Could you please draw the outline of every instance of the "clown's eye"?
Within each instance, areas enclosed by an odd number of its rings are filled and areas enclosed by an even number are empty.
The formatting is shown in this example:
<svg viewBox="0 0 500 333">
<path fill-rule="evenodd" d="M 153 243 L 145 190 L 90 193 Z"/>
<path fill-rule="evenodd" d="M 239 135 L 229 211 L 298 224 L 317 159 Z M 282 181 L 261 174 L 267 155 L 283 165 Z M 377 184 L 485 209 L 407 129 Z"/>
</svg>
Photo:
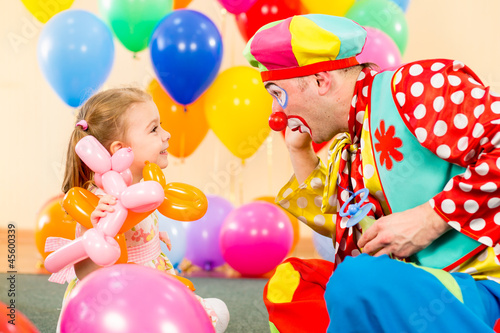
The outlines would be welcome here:
<svg viewBox="0 0 500 333">
<path fill-rule="evenodd" d="M 285 90 L 273 84 L 269 88 L 268 86 L 268 91 L 277 101 L 282 108 L 285 108 L 287 105 L 287 94 Z"/>
</svg>

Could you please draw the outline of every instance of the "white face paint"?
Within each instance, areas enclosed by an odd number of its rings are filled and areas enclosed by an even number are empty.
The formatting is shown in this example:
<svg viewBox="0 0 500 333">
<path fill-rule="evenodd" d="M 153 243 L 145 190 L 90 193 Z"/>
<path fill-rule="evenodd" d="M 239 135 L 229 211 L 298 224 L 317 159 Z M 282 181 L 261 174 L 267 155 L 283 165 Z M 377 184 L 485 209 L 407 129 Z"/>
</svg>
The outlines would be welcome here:
<svg viewBox="0 0 500 333">
<path fill-rule="evenodd" d="M 285 109 L 288 103 L 288 96 L 286 91 L 280 87 L 274 84 L 268 84 L 270 85 L 266 85 L 266 88 L 269 93 L 275 98 L 280 106 L 284 109 Z"/>
<path fill-rule="evenodd" d="M 297 130 L 301 133 L 307 133 L 311 136 L 313 135 L 312 134 L 311 130 L 305 121 L 301 117 L 295 116 L 291 116 L 289 117 L 288 118 L 288 127 L 293 131 L 297 131 Z"/>
</svg>

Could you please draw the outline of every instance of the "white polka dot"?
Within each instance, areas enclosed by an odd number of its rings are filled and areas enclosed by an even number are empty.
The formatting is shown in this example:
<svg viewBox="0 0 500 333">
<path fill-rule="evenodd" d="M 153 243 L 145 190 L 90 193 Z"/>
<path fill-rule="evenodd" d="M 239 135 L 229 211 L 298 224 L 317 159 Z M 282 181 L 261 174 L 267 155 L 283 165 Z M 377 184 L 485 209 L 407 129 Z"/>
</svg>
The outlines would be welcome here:
<svg viewBox="0 0 500 333">
<path fill-rule="evenodd" d="M 447 159 L 449 158 L 451 154 L 451 150 L 449 146 L 442 144 L 444 145 L 440 145 L 437 149 L 436 152 L 439 157 L 443 159 Z"/>
<path fill-rule="evenodd" d="M 478 117 L 484 112 L 485 108 L 486 107 L 482 104 L 480 105 L 478 105 L 474 110 L 474 115 L 476 118 L 480 118 Z"/>
<path fill-rule="evenodd" d="M 408 114 L 405 113 L 404 115 L 406 120 L 409 121 L 410 121 L 410 116 L 409 118 Z"/>
<path fill-rule="evenodd" d="M 335 195 L 333 195 L 328 198 L 328 204 L 333 207 L 337 205 L 338 203 L 337 199 Z"/>
<path fill-rule="evenodd" d="M 444 84 L 444 76 L 440 73 L 436 74 L 431 78 L 431 85 L 435 88 L 441 88 Z"/>
<path fill-rule="evenodd" d="M 453 221 L 449 221 L 448 224 L 449 226 L 458 231 L 462 230 L 461 229 L 461 226 L 459 222 Z"/>
<path fill-rule="evenodd" d="M 383 192 L 379 190 L 379 192 L 378 190 L 375 194 L 375 196 L 379 201 L 383 202 L 387 201 L 385 199 L 384 193 Z"/>
<path fill-rule="evenodd" d="M 498 159 L 497 157 L 496 164 L 497 168 L 499 168 L 500 170 L 500 156 Z"/>
<path fill-rule="evenodd" d="M 488 256 L 488 251 L 483 251 L 477 256 L 477 260 L 482 262 L 486 260 Z"/>
<path fill-rule="evenodd" d="M 459 184 L 460 189 L 465 192 L 470 192 L 472 190 L 473 186 L 470 184 L 465 183 L 461 182 Z"/>
<path fill-rule="evenodd" d="M 340 226 L 342 229 L 345 229 L 349 218 L 347 217 L 342 217 L 341 221 Z"/>
<path fill-rule="evenodd" d="M 346 249 L 347 243 L 346 245 L 346 241 L 343 237 L 340 242 L 339 247 L 341 251 L 345 251 Z"/>
<path fill-rule="evenodd" d="M 491 144 L 495 146 L 497 149 L 500 145 L 500 132 L 497 132 L 491 141 Z"/>
<path fill-rule="evenodd" d="M 412 65 L 409 70 L 410 75 L 415 76 L 416 76 L 420 75 L 423 71 L 423 67 L 421 65 L 417 64 L 413 65 Z"/>
<path fill-rule="evenodd" d="M 415 82 L 411 87 L 411 93 L 414 97 L 418 97 L 421 96 L 424 90 L 424 85 L 420 82 Z"/>
<path fill-rule="evenodd" d="M 355 108 L 357 101 L 357 95 L 354 95 L 351 102 L 351 106 Z"/>
<path fill-rule="evenodd" d="M 403 107 L 405 103 L 406 98 L 404 93 L 400 93 L 402 92 L 396 94 L 396 98 L 400 106 Z"/>
<path fill-rule="evenodd" d="M 415 130 L 415 134 L 419 142 L 422 143 L 426 140 L 427 136 L 427 131 L 423 128 L 420 127 Z"/>
<path fill-rule="evenodd" d="M 459 129 L 465 129 L 463 128 L 467 127 L 468 121 L 468 117 L 463 114 L 460 113 L 456 115 L 455 116 L 453 121 L 456 128 L 457 127 Z"/>
<path fill-rule="evenodd" d="M 432 197 L 428 202 L 430 205 L 433 210 L 435 207 L 435 201 Z"/>
<path fill-rule="evenodd" d="M 445 121 L 440 120 L 436 122 L 436 123 L 434 126 L 433 132 L 436 136 L 440 137 L 445 135 L 447 132 L 447 125 Z"/>
<path fill-rule="evenodd" d="M 364 111 L 361 111 L 356 114 L 356 119 L 359 123 L 363 123 L 363 121 L 365 113 Z"/>
<path fill-rule="evenodd" d="M 373 176 L 375 171 L 374 166 L 370 164 L 365 164 L 363 170 L 363 174 L 364 178 L 369 179 Z"/>
<path fill-rule="evenodd" d="M 459 105 L 463 102 L 464 98 L 464 92 L 462 91 L 457 91 L 451 95 L 451 99 L 453 103 Z"/>
<path fill-rule="evenodd" d="M 364 86 L 366 87 L 363 87 L 362 92 L 363 96 L 366 97 L 368 96 L 368 86 Z"/>
<path fill-rule="evenodd" d="M 496 197 L 489 199 L 488 203 L 487 204 L 490 209 L 496 208 L 500 206 L 500 198 Z"/>
<path fill-rule="evenodd" d="M 491 106 L 490 106 L 493 113 L 498 114 L 500 114 L 500 102 L 498 101 L 491 103 Z"/>
<path fill-rule="evenodd" d="M 493 91 L 490 91 L 490 95 L 494 97 L 500 97 L 500 93 L 497 93 Z"/>
<path fill-rule="evenodd" d="M 468 267 L 470 268 L 467 268 L 462 272 L 470 275 L 472 275 L 478 272 L 476 268 L 472 267 Z"/>
<path fill-rule="evenodd" d="M 341 199 L 345 202 L 349 199 L 350 195 L 350 193 L 348 191 L 344 190 L 341 193 Z"/>
<path fill-rule="evenodd" d="M 470 77 L 468 78 L 469 82 L 473 83 L 471 84 L 482 85 L 474 79 L 475 78 Z"/>
<path fill-rule="evenodd" d="M 290 206 L 290 202 L 288 201 L 283 201 L 285 202 L 281 202 L 280 205 L 282 207 L 285 209 L 288 209 Z"/>
<path fill-rule="evenodd" d="M 402 74 L 400 69 L 397 73 L 396 72 L 394 84 L 396 84 L 396 85 L 400 83 L 402 78 Z"/>
<path fill-rule="evenodd" d="M 493 242 L 491 238 L 486 236 L 482 236 L 484 237 L 480 237 L 478 240 L 480 243 L 485 244 L 485 245 L 490 247 L 493 246 Z M 487 255 L 487 252 L 486 253 Z"/>
<path fill-rule="evenodd" d="M 495 224 L 500 225 L 500 213 L 496 213 L 498 214 L 495 214 L 494 219 Z"/>
<path fill-rule="evenodd" d="M 458 61 L 455 60 L 453 63 L 453 70 L 456 71 L 464 67 L 464 64 L 462 62 Z"/>
<path fill-rule="evenodd" d="M 476 153 L 474 149 L 471 149 L 469 153 L 465 156 L 464 161 L 468 161 L 474 157 L 475 157 Z M 466 174 L 468 170 L 469 171 L 468 169 L 466 172 Z M 467 177 L 466 179 L 468 179 Z M 470 175 L 469 176 L 470 178 Z"/>
<path fill-rule="evenodd" d="M 464 208 L 468 213 L 472 214 L 476 213 L 479 208 L 479 207 L 478 203 L 474 200 L 470 199 L 472 200 L 467 200 L 464 204 Z"/>
<path fill-rule="evenodd" d="M 466 169 L 466 170 L 463 175 L 463 178 L 467 180 L 468 179 L 470 178 L 472 174 L 471 173 L 470 169 Z"/>
<path fill-rule="evenodd" d="M 421 104 L 417 106 L 414 111 L 414 117 L 417 119 L 421 119 L 425 117 L 426 113 L 426 108 L 424 104 Z"/>
<path fill-rule="evenodd" d="M 479 123 L 476 123 L 474 127 L 472 135 L 474 138 L 478 138 L 482 136 L 484 133 L 485 132 L 484 129 L 483 125 Z"/>
<path fill-rule="evenodd" d="M 321 196 L 317 196 L 314 198 L 314 202 L 317 207 L 321 208 L 322 206 L 322 198 Z"/>
<path fill-rule="evenodd" d="M 456 208 L 455 203 L 450 199 L 445 199 L 441 204 L 441 210 L 445 213 L 449 214 L 454 212 Z"/>
<path fill-rule="evenodd" d="M 480 145 L 485 145 L 488 141 L 489 143 L 489 139 L 487 137 L 483 137 L 480 141 Z"/>
<path fill-rule="evenodd" d="M 450 179 L 450 182 L 449 180 L 443 189 L 443 191 L 450 191 L 453 187 L 453 179 Z"/>
<path fill-rule="evenodd" d="M 298 219 L 298 220 L 304 223 L 307 223 L 307 219 L 303 216 L 300 216 L 296 218 Z"/>
<path fill-rule="evenodd" d="M 458 140 L 457 147 L 460 151 L 465 151 L 468 146 L 468 137 L 463 137 Z"/>
<path fill-rule="evenodd" d="M 491 123 L 492 124 L 496 125 L 500 124 L 500 119 L 494 119 L 496 120 L 492 120 Z"/>
<path fill-rule="evenodd" d="M 362 71 L 361 71 L 358 77 L 357 81 L 359 81 L 363 80 L 366 76 L 364 72 Z"/>
<path fill-rule="evenodd" d="M 433 107 L 436 112 L 440 112 L 444 107 L 444 102 L 445 102 L 443 97 L 441 96 L 437 97 L 436 97 L 433 102 Z"/>
<path fill-rule="evenodd" d="M 449 83 L 453 86 L 457 86 L 461 84 L 461 81 L 459 77 L 453 75 L 449 75 L 448 78 Z"/>
<path fill-rule="evenodd" d="M 489 167 L 487 163 L 485 162 L 475 168 L 475 172 L 480 175 L 483 176 L 487 175 L 489 171 Z"/>
<path fill-rule="evenodd" d="M 323 187 L 323 183 L 321 179 L 321 178 L 316 177 L 312 179 L 310 183 L 312 188 L 315 189 L 319 189 Z"/>
<path fill-rule="evenodd" d="M 352 249 L 351 256 L 354 257 L 355 257 L 361 254 L 361 253 L 358 249 L 354 249 L 353 251 Z"/>
<path fill-rule="evenodd" d="M 357 184 L 356 180 L 355 179 L 351 177 L 351 184 L 353 189 L 355 189 Z"/>
<path fill-rule="evenodd" d="M 308 203 L 308 202 L 307 198 L 303 197 L 299 197 L 297 200 L 297 205 L 298 207 L 303 209 L 307 207 Z"/>
<path fill-rule="evenodd" d="M 286 189 L 283 193 L 283 197 L 285 198 L 293 192 L 294 191 L 290 188 Z"/>
<path fill-rule="evenodd" d="M 480 99 L 484 96 L 485 92 L 485 90 L 480 88 L 473 88 L 471 92 L 471 96 L 476 99 Z"/>
<path fill-rule="evenodd" d="M 441 69 L 445 66 L 443 63 L 438 62 L 434 63 L 431 67 L 432 72 L 433 71 L 437 71 Z"/>
<path fill-rule="evenodd" d="M 497 186 L 496 184 L 492 182 L 488 182 L 480 187 L 481 191 L 491 193 L 491 192 L 495 192 L 497 190 Z"/>
<path fill-rule="evenodd" d="M 324 215 L 319 214 L 315 216 L 313 220 L 315 225 L 320 226 L 324 226 L 326 222 Z"/>
</svg>

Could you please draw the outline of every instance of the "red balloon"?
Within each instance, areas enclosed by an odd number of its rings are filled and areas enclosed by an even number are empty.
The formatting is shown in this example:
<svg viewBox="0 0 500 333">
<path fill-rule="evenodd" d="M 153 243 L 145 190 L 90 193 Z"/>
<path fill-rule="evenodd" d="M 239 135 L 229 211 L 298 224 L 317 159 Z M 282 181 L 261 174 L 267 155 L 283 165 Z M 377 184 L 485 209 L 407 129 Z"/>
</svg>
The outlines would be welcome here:
<svg viewBox="0 0 500 333">
<path fill-rule="evenodd" d="M 298 15 L 307 13 L 300 0 L 289 0 L 285 1 L 281 0 L 257 0 L 255 4 L 250 9 L 244 13 L 241 13 L 235 16 L 239 30 L 244 39 L 247 41 L 252 37 L 259 28 L 268 23 L 279 20 L 285 19 L 294 15 Z"/>
<path fill-rule="evenodd" d="M 20 311 L 16 307 L 15 303 L 11 303 L 5 304 L 0 301 L 0 308 L 2 309 L 0 312 L 0 332 L 5 333 L 40 333 L 33 323 Z"/>
<path fill-rule="evenodd" d="M 326 142 L 318 143 L 312 142 L 314 152 L 316 153 L 320 151 L 325 145 L 326 145 L 331 141 L 324 141 Z M 285 138 L 286 128 L 280 133 L 284 136 L 282 137 Z"/>
</svg>

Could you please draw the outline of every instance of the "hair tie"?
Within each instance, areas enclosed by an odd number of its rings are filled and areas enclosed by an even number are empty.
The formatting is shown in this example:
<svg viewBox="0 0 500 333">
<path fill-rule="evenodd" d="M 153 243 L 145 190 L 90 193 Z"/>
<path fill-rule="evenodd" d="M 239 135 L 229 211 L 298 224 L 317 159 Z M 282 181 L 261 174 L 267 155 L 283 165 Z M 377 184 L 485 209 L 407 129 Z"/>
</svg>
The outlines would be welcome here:
<svg viewBox="0 0 500 333">
<path fill-rule="evenodd" d="M 76 123 L 75 127 L 80 126 L 81 126 L 84 131 L 86 131 L 88 128 L 88 122 L 87 124 L 86 120 L 81 120 Z"/>
</svg>

